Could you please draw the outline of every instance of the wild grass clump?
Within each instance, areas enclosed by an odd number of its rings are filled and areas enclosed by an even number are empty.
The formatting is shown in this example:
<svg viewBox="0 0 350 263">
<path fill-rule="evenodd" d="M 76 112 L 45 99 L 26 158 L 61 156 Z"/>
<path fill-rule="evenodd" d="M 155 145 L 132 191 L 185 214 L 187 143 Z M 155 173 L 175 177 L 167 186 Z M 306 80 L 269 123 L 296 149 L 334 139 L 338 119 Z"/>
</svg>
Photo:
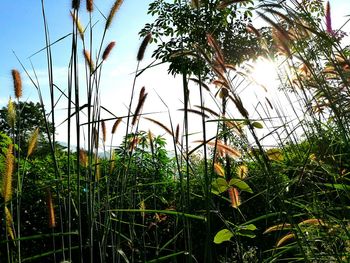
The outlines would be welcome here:
<svg viewBox="0 0 350 263">
<path fill-rule="evenodd" d="M 80 1 L 72 1 L 72 30 L 67 90 L 57 87 L 46 21 L 45 30 L 48 64 L 50 100 L 44 104 L 41 85 L 33 81 L 41 100 L 38 106 L 20 103 L 22 92 L 22 81 L 18 70 L 12 70 L 16 104 L 10 99 L 0 116 L 4 121 L 0 125 L 8 135 L 0 134 L 1 205 L 4 223 L 1 234 L 0 254 L 9 262 L 47 261 L 58 262 L 268 262 L 280 261 L 327 262 L 347 262 L 350 257 L 348 204 L 350 199 L 349 192 L 349 76 L 350 70 L 349 49 L 341 44 L 343 33 L 332 28 L 329 2 L 324 9 L 316 0 L 307 5 L 298 2 L 260 3 L 254 6 L 248 1 L 217 1 L 212 5 L 202 1 L 167 3 L 155 2 L 149 9 L 158 8 L 159 20 L 142 31 L 143 38 L 135 59 L 136 68 L 126 111 L 115 113 L 103 106 L 103 64 L 109 63 L 116 41 L 105 43 L 106 34 L 123 2 L 116 0 L 106 16 L 101 39 L 92 38 L 98 26 L 95 1 L 86 1 L 86 10 L 80 11 Z M 179 74 L 182 80 L 182 119 L 175 122 L 166 103 L 161 99 L 168 112 L 169 122 L 161 121 L 146 111 L 149 98 L 150 89 L 138 84 L 140 75 L 152 66 L 141 67 L 150 41 L 161 42 L 154 57 L 170 63 L 170 72 Z M 239 41 L 231 35 L 237 25 L 247 44 L 254 42 L 255 51 L 248 56 L 253 60 L 259 55 L 278 63 L 279 91 L 267 87 L 255 103 L 247 90 L 256 88 L 245 56 L 238 54 L 236 58 L 228 55 Z M 65 100 L 67 145 L 61 146 L 56 140 L 58 100 Z M 254 9 L 269 26 L 265 28 L 254 27 L 249 9 Z M 171 153 L 164 138 L 153 133 L 156 125 L 172 140 L 173 149 Z M 26 128 L 27 109 L 37 120 L 34 125 Z M 81 12 L 89 12 L 87 27 L 83 28 L 80 23 Z M 178 37 L 179 42 L 162 42 L 163 34 Z M 186 16 L 195 21 L 187 31 Z M 233 11 L 236 16 L 230 25 L 227 15 Z M 86 69 L 84 79 L 78 74 Z M 121 144 L 115 143 L 122 133 Z M 84 68 L 78 63 L 83 58 Z M 28 78 L 33 78 L 24 68 Z"/>
</svg>

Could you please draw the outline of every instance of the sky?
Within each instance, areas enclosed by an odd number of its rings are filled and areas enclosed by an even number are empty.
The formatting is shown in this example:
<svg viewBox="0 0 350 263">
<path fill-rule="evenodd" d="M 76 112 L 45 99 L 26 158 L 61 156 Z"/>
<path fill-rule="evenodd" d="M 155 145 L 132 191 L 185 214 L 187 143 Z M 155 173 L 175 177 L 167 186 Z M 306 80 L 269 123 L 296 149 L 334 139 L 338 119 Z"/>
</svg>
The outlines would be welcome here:
<svg viewBox="0 0 350 263">
<path fill-rule="evenodd" d="M 24 85 L 23 94 L 23 100 L 37 100 L 37 92 L 22 70 L 13 52 L 14 52 L 32 75 L 32 72 L 29 56 L 39 79 L 46 99 L 48 95 L 47 74 L 45 52 L 41 52 L 33 56 L 32 55 L 43 48 L 45 44 L 44 26 L 40 0 L 1 0 L 2 4 L 0 11 L 0 41 L 1 45 L 0 54 L 0 107 L 5 106 L 10 96 L 13 96 L 11 69 L 16 68 L 21 71 Z M 101 104 L 118 116 L 127 114 L 126 106 L 129 102 L 134 72 L 136 68 L 136 56 L 141 40 L 138 33 L 147 22 L 152 22 L 153 18 L 147 14 L 148 6 L 153 0 L 125 0 L 114 19 L 113 23 L 106 36 L 105 45 L 111 41 L 116 41 L 116 46 L 103 68 L 101 87 L 102 97 Z M 147 71 L 138 78 L 135 87 L 136 94 L 144 85 L 149 94 L 143 112 L 161 112 L 151 116 L 170 127 L 167 109 L 158 97 L 159 95 L 171 109 L 175 125 L 181 121 L 182 113 L 176 110 L 182 108 L 182 91 L 181 79 L 167 75 L 167 66 L 163 65 L 154 69 Z M 71 0 L 62 0 L 58 1 L 46 0 L 44 4 L 50 34 L 51 42 L 65 36 L 71 32 L 71 18 L 69 12 L 71 5 Z M 68 37 L 52 46 L 54 70 L 54 81 L 62 90 L 66 89 L 68 63 L 69 63 L 70 38 Z M 94 32 L 94 39 L 100 39 L 104 20 L 97 8 L 106 16 L 115 0 L 95 0 L 95 10 L 91 17 L 96 24 Z M 350 3 L 346 0 L 331 0 L 333 28 L 338 29 L 345 20 L 345 15 L 350 15 Z M 66 102 L 62 101 L 58 106 L 57 124 L 65 119 Z M 249 92 L 251 99 L 251 106 L 253 109 L 257 102 L 252 99 L 264 96 L 258 88 Z M 81 10 L 80 19 L 83 25 L 87 24 L 89 20 L 85 10 L 85 1 L 81 1 Z M 61 125 L 58 129 L 58 141 L 66 141 L 67 137 L 65 125 Z M 156 48 L 151 44 L 146 51 L 145 58 L 141 65 L 146 66 L 151 60 L 152 49 Z M 162 130 L 153 126 L 145 121 L 142 128 L 146 130 L 151 127 L 155 134 L 165 134 Z M 198 116 L 191 119 L 194 134 L 200 125 Z M 197 93 L 193 92 L 193 104 L 199 104 Z M 107 122 L 107 129 L 112 128 L 113 122 Z M 112 117 L 107 114 L 101 118 Z M 97 49 L 97 41 L 94 47 Z"/>
</svg>

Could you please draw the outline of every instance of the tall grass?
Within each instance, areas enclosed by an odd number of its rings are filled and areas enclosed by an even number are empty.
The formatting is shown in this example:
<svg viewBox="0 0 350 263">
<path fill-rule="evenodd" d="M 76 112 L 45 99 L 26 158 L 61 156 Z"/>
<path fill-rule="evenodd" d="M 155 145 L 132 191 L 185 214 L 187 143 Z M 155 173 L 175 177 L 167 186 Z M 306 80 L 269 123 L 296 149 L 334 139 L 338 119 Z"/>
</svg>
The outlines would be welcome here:
<svg viewBox="0 0 350 263">
<path fill-rule="evenodd" d="M 20 149 L 21 112 L 10 99 L 7 113 L 11 139 L 5 143 L 4 158 L 0 159 L 5 165 L 2 180 L 2 207 L 4 212 L 0 256 L 10 262 L 268 262 L 280 261 L 295 262 L 347 262 L 349 258 L 349 110 L 349 50 L 341 44 L 341 32 L 332 29 L 329 3 L 322 18 L 312 12 L 311 7 L 295 1 L 279 3 L 261 3 L 255 7 L 259 16 L 269 24 L 272 37 L 266 40 L 252 24 L 246 30 L 260 37 L 262 49 L 279 64 L 279 93 L 268 87 L 266 95 L 253 104 L 250 97 L 244 96 L 244 89 L 253 86 L 248 67 L 243 65 L 230 65 L 219 42 L 208 31 L 205 40 L 199 39 L 193 54 L 199 62 L 208 66 L 213 77 L 209 82 L 202 71 L 192 74 L 185 69 L 182 73 L 183 114 L 182 124 L 175 127 L 169 110 L 169 125 L 145 114 L 144 108 L 148 101 L 148 88 L 138 83 L 139 77 L 150 65 L 141 70 L 146 49 L 153 36 L 150 31 L 144 38 L 135 57 L 135 72 L 126 114 L 115 115 L 104 108 L 102 87 L 103 67 L 116 46 L 114 40 L 106 45 L 105 38 L 123 1 L 116 0 L 108 15 L 100 17 L 104 23 L 101 39 L 96 39 L 94 30 L 96 10 L 93 1 L 86 1 L 86 11 L 81 9 L 80 1 L 72 1 L 72 27 L 70 57 L 68 69 L 68 88 L 64 95 L 67 107 L 67 148 L 63 151 L 56 141 L 55 131 L 57 124 L 57 92 L 63 93 L 55 84 L 53 57 L 44 1 L 42 6 L 50 98 L 50 105 L 44 105 L 41 86 L 23 65 L 23 70 L 38 91 L 45 127 L 50 155 L 35 157 L 38 144 L 39 128 L 29 138 L 26 159 Z M 164 138 L 141 128 L 144 121 L 159 126 L 173 139 L 174 158 L 166 151 Z M 200 116 L 200 139 L 191 144 L 191 116 Z M 12 70 L 17 105 L 22 94 L 21 79 L 18 70 Z M 121 145 L 115 146 L 115 131 L 125 125 Z M 218 1 L 218 8 L 229 8 L 241 1 Z M 197 13 L 204 12 L 201 1 L 191 1 Z M 85 28 L 79 20 L 82 13 L 87 11 L 89 20 Z M 198 98 L 189 95 L 194 83 L 199 86 Z M 113 122 L 111 141 L 107 141 L 107 126 Z M 43 247 L 40 251 L 28 249 L 36 244 Z M 28 231 L 29 221 L 35 222 L 35 228 Z M 111 113 L 112 118 L 103 118 L 105 112 Z M 28 204 L 26 198 L 30 197 L 36 204 Z M 206 48 L 200 46 L 205 41 Z"/>
</svg>

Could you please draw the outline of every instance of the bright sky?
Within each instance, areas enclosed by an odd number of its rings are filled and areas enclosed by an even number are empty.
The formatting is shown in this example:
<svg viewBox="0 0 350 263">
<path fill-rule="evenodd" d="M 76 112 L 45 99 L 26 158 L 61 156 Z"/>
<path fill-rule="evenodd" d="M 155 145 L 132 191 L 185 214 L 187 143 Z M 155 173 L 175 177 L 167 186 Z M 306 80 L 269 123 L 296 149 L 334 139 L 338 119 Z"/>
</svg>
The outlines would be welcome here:
<svg viewBox="0 0 350 263">
<path fill-rule="evenodd" d="M 28 57 L 45 46 L 45 40 L 41 6 L 41 0 L 1 0 L 0 19 L 0 27 L 1 31 L 0 38 L 1 47 L 0 52 L 0 107 L 6 104 L 10 95 L 13 96 L 12 80 L 10 70 L 17 67 L 21 71 L 24 84 L 23 99 L 36 100 L 37 96 L 36 90 L 22 71 L 12 51 L 16 53 L 26 67 L 30 69 Z M 136 67 L 136 54 L 141 40 L 137 34 L 145 23 L 152 21 L 152 17 L 146 15 L 149 3 L 153 0 L 125 0 L 117 14 L 110 29 L 107 33 L 105 43 L 116 41 L 116 46 L 103 68 L 102 83 L 102 105 L 117 115 L 125 115 L 132 85 L 133 72 Z M 165 108 L 160 101 L 157 92 L 173 110 L 181 108 L 182 90 L 181 80 L 167 75 L 165 66 L 153 70 L 149 71 L 138 79 L 136 85 L 136 93 L 144 85 L 149 93 L 144 110 L 146 112 L 165 111 Z M 71 32 L 71 18 L 69 12 L 71 5 L 71 0 L 62 0 L 58 1 L 46 0 L 45 5 L 47 18 L 52 42 Z M 65 90 L 67 79 L 67 70 L 69 59 L 70 37 L 52 46 L 54 69 L 54 76 L 55 82 L 61 89 Z M 345 20 L 344 16 L 350 14 L 350 5 L 348 0 L 331 0 L 333 25 L 335 29 L 339 28 Z M 43 90 L 48 90 L 47 85 L 45 51 L 32 57 L 32 61 L 42 86 Z M 107 15 L 115 0 L 94 0 L 95 4 L 102 13 Z M 96 28 L 103 27 L 104 22 L 96 7 L 93 16 L 93 21 L 97 23 Z M 81 0 L 81 22 L 85 25 L 89 22 L 85 9 L 85 1 Z M 167 113 L 151 116 L 160 120 L 169 127 Z M 143 67 L 151 61 L 152 45 L 147 50 Z M 65 129 L 62 125 L 59 130 L 59 140 L 64 141 L 66 137 Z M 176 112 L 173 116 L 175 120 L 175 126 L 181 119 L 181 112 Z M 95 39 L 99 39 L 100 30 L 95 30 Z M 58 115 L 61 121 L 65 116 L 62 109 L 62 116 Z M 114 124 L 112 122 L 107 124 L 108 130 Z M 66 106 L 66 102 L 62 102 L 61 109 Z M 194 100 L 193 104 L 200 104 Z M 151 124 L 147 123 L 144 129 Z M 158 128 L 158 134 L 162 132 Z M 102 118 L 111 117 L 106 115 Z"/>
</svg>

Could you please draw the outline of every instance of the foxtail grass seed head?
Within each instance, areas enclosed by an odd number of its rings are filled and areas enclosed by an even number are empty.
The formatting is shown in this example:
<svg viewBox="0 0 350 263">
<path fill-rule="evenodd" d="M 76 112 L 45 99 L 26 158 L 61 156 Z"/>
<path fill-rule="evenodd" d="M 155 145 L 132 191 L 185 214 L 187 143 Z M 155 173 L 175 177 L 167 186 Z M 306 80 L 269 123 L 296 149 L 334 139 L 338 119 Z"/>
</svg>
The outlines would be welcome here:
<svg viewBox="0 0 350 263">
<path fill-rule="evenodd" d="M 224 168 L 220 165 L 222 164 L 216 163 L 214 163 L 214 172 L 218 175 L 222 177 L 225 177 L 225 173 Z"/>
<path fill-rule="evenodd" d="M 39 128 L 36 128 L 30 137 L 28 144 L 27 158 L 33 153 L 37 145 L 38 138 L 39 132 Z"/>
<path fill-rule="evenodd" d="M 280 239 L 279 240 L 276 244 L 276 247 L 279 247 L 285 244 L 286 242 L 295 238 L 295 234 L 293 233 L 289 233 L 291 234 L 288 234 L 284 236 Z"/>
<path fill-rule="evenodd" d="M 103 139 L 104 144 L 106 141 L 106 126 L 105 121 L 102 121 L 101 124 Z"/>
<path fill-rule="evenodd" d="M 78 10 L 80 6 L 80 0 L 72 0 L 72 8 Z"/>
<path fill-rule="evenodd" d="M 325 11 L 326 27 L 327 34 L 328 33 L 332 35 L 334 34 L 333 30 L 332 29 L 331 12 L 330 3 L 328 0 L 326 6 Z"/>
<path fill-rule="evenodd" d="M 236 171 L 237 177 L 241 179 L 245 179 L 247 177 L 248 171 L 248 167 L 245 165 L 242 165 L 238 166 Z"/>
<path fill-rule="evenodd" d="M 137 60 L 140 61 L 143 59 L 145 51 L 149 42 L 150 42 L 152 35 L 151 33 L 148 33 L 143 40 L 139 48 L 137 56 Z"/>
<path fill-rule="evenodd" d="M 111 133 L 114 134 L 115 133 L 117 128 L 121 122 L 122 120 L 122 118 L 118 118 L 113 125 Z"/>
<path fill-rule="evenodd" d="M 80 149 L 79 152 L 79 160 L 81 165 L 86 168 L 88 165 L 88 159 L 86 151 L 82 149 Z"/>
<path fill-rule="evenodd" d="M 142 98 L 139 101 L 136 108 L 132 121 L 132 125 L 134 126 L 135 125 L 138 118 L 138 116 L 140 113 L 146 99 L 148 94 L 146 94 L 148 93 L 144 94 Z"/>
<path fill-rule="evenodd" d="M 110 54 L 116 43 L 117 42 L 113 41 L 109 43 L 105 49 L 103 53 L 102 58 L 104 60 L 106 60 Z"/>
<path fill-rule="evenodd" d="M 93 0 L 86 0 L 86 7 L 88 12 L 93 12 Z"/>
<path fill-rule="evenodd" d="M 14 128 L 16 120 L 16 112 L 15 105 L 11 98 L 10 98 L 8 103 L 7 118 L 8 123 L 11 128 Z"/>
<path fill-rule="evenodd" d="M 3 175 L 2 182 L 2 187 L 3 187 L 2 191 L 2 195 L 4 199 L 5 204 L 6 203 L 11 200 L 12 196 L 12 185 L 14 166 L 14 165 L 13 144 L 9 144 L 6 155 L 5 164 L 5 171 Z"/>
<path fill-rule="evenodd" d="M 123 2 L 123 0 L 116 0 L 110 11 L 110 12 L 107 18 L 105 28 L 107 29 L 109 28 L 116 13 L 119 9 Z"/>
<path fill-rule="evenodd" d="M 94 64 L 91 58 L 90 52 L 88 50 L 84 49 L 84 51 L 83 51 L 86 63 L 89 65 L 90 71 L 91 72 L 95 71 L 94 70 Z"/>
<path fill-rule="evenodd" d="M 5 210 L 6 224 L 7 234 L 12 238 L 10 239 L 14 240 L 14 234 L 12 229 L 13 219 L 10 211 L 5 205 Z"/>
<path fill-rule="evenodd" d="M 13 79 L 14 89 L 15 96 L 18 100 L 22 95 L 22 82 L 20 74 L 18 70 L 14 69 L 12 71 L 12 75 Z"/>
<path fill-rule="evenodd" d="M 238 189 L 234 187 L 230 187 L 228 190 L 230 199 L 231 201 L 231 205 L 233 208 L 237 208 L 241 205 L 241 201 Z"/>
<path fill-rule="evenodd" d="M 55 228 L 56 226 L 55 213 L 53 201 L 52 196 L 50 189 L 47 189 L 47 203 L 49 218 L 49 224 L 48 222 L 49 228 Z"/>
<path fill-rule="evenodd" d="M 144 97 L 145 93 L 145 87 L 143 86 L 140 91 L 139 96 L 139 101 Z"/>
<path fill-rule="evenodd" d="M 76 15 L 76 14 L 71 11 L 70 14 L 71 12 L 71 16 L 75 25 L 76 25 L 81 39 L 83 40 L 84 38 L 84 29 L 80 21 Z"/>
<path fill-rule="evenodd" d="M 180 130 L 179 132 L 180 128 L 179 124 L 178 123 L 176 128 L 175 135 L 175 142 L 178 143 L 179 143 L 179 134 Z"/>
</svg>

